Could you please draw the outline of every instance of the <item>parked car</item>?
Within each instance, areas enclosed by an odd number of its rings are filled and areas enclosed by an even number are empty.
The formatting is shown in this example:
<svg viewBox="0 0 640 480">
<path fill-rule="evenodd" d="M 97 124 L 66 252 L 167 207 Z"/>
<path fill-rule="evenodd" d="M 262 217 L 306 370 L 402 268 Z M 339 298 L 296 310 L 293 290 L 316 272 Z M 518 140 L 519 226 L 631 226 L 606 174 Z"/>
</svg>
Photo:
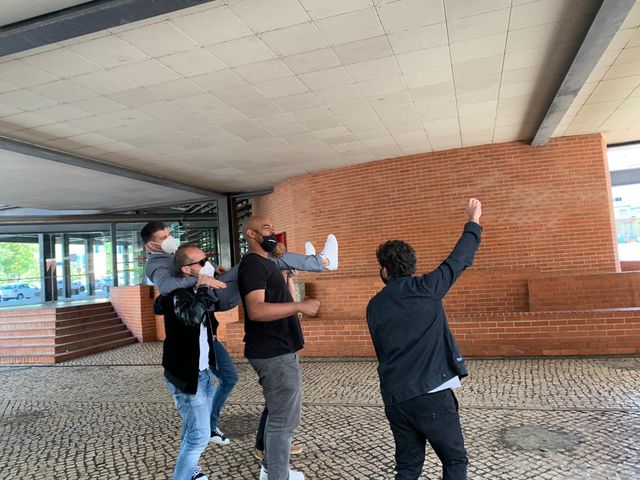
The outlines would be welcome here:
<svg viewBox="0 0 640 480">
<path fill-rule="evenodd" d="M 71 280 L 71 294 L 76 295 L 80 293 L 83 293 L 86 289 L 80 280 Z M 58 296 L 62 295 L 64 283 L 62 279 L 57 280 Z"/>
<path fill-rule="evenodd" d="M 113 285 L 113 281 L 111 277 L 104 277 L 95 281 L 95 289 L 98 290 L 106 290 L 108 291 Z"/>
<path fill-rule="evenodd" d="M 27 298 L 31 298 L 40 296 L 40 289 L 33 284 L 21 283 L 8 285 L 0 286 L 0 298 L 4 301 L 13 299 L 20 300 Z"/>
</svg>

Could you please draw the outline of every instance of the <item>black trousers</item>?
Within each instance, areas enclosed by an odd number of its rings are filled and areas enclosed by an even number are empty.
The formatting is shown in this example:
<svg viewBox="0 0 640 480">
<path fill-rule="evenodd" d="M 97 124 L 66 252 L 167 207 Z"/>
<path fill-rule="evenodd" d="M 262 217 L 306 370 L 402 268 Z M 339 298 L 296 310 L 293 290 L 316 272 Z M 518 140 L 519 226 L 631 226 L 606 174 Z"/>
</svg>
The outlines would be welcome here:
<svg viewBox="0 0 640 480">
<path fill-rule="evenodd" d="M 467 453 L 464 447 L 464 441 L 458 411 L 458 403 L 452 390 L 447 389 L 439 392 L 427 394 L 399 403 L 385 406 L 385 412 L 395 439 L 396 480 L 416 480 L 420 477 L 425 457 L 425 447 L 427 440 L 442 463 L 443 473 L 443 480 L 466 480 L 468 460 Z"/>
</svg>

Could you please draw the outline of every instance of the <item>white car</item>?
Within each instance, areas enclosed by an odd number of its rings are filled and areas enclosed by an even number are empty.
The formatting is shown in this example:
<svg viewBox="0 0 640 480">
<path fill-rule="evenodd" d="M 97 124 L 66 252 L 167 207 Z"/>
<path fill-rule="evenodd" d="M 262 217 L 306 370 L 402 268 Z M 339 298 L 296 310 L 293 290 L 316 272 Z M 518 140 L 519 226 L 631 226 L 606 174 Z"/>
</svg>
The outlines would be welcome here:
<svg viewBox="0 0 640 480">
<path fill-rule="evenodd" d="M 27 298 L 40 297 L 40 289 L 32 284 L 20 283 L 16 284 L 0 286 L 0 298 L 5 301 L 13 299 L 20 300 Z"/>
<path fill-rule="evenodd" d="M 71 280 L 71 295 L 77 295 L 85 292 L 85 287 L 80 280 Z M 58 296 L 62 295 L 63 289 L 63 280 L 57 280 Z"/>
</svg>

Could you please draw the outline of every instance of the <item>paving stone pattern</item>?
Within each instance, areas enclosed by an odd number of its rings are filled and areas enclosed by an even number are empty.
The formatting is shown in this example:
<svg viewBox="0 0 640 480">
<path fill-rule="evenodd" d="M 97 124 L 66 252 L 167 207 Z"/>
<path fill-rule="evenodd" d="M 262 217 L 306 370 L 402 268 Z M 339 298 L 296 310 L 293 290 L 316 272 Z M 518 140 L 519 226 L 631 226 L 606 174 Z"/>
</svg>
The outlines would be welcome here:
<svg viewBox="0 0 640 480">
<path fill-rule="evenodd" d="M 547 479 L 639 480 L 640 472 L 640 358 L 612 358 L 499 360 L 469 360 L 470 375 L 458 392 L 467 448 L 470 456 L 469 478 L 491 480 Z M 93 479 L 169 479 L 179 445 L 180 421 L 163 381 L 160 343 L 130 346 L 53 366 L 0 367 L 0 479 L 42 480 Z M 292 464 L 312 480 L 392 479 L 394 446 L 379 396 L 375 362 L 366 359 L 303 360 L 304 400 L 303 421 L 294 441 L 305 446 L 303 454 L 292 458 Z M 241 380 L 224 410 L 221 426 L 232 439 L 231 446 L 209 445 L 200 462 L 211 480 L 258 479 L 259 465 L 252 452 L 256 425 L 263 405 L 255 374 L 245 361 L 237 362 Z M 422 478 L 441 478 L 439 462 L 428 448 Z"/>
</svg>

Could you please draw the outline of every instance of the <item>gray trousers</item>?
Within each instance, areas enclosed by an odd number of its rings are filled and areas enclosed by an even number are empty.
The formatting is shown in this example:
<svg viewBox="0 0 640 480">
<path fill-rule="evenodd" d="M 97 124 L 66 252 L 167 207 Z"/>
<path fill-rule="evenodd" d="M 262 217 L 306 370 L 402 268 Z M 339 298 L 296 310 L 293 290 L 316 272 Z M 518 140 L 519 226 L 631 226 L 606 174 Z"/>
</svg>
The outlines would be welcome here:
<svg viewBox="0 0 640 480">
<path fill-rule="evenodd" d="M 249 358 L 248 360 L 258 375 L 268 412 L 265 434 L 265 447 L 263 465 L 268 471 L 268 480 L 287 480 L 289 476 L 289 462 L 291 441 L 296 428 L 300 422 L 302 397 L 302 381 L 297 352 L 268 359 L 257 359 Z"/>
</svg>

